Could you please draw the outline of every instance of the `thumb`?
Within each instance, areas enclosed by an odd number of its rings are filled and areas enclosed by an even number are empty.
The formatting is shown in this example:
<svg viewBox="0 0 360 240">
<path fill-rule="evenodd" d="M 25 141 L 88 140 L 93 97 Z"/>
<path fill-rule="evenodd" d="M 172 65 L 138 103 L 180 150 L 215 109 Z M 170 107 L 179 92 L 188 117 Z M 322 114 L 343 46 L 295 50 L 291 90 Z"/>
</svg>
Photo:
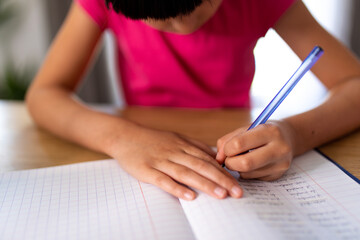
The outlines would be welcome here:
<svg viewBox="0 0 360 240">
<path fill-rule="evenodd" d="M 226 156 L 224 150 L 224 146 L 223 144 L 220 148 L 218 145 L 218 150 L 216 156 L 216 158 L 215 158 L 218 163 L 222 165 L 224 162 L 226 158 Z"/>
</svg>

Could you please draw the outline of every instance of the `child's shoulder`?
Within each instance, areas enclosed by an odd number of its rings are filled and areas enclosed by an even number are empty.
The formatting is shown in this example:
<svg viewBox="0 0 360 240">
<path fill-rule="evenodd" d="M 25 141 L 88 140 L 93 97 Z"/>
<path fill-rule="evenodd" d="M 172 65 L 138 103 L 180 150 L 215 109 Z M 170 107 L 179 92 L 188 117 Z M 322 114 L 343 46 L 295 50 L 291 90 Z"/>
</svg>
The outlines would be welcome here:
<svg viewBox="0 0 360 240">
<path fill-rule="evenodd" d="M 109 11 L 110 11 L 107 6 L 105 0 L 74 0 L 75 3 L 79 4 L 80 7 L 84 9 L 91 18 L 103 29 L 106 27 Z"/>
</svg>

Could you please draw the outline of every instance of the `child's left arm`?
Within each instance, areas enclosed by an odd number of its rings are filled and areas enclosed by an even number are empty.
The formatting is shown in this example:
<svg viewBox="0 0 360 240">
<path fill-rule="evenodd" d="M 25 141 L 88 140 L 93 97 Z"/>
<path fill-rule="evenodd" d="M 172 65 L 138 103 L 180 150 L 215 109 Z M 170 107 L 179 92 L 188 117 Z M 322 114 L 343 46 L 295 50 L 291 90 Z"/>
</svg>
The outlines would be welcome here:
<svg viewBox="0 0 360 240">
<path fill-rule="evenodd" d="M 318 24 L 301 1 L 298 1 L 283 15 L 274 27 L 277 32 L 302 60 L 315 45 L 321 46 L 324 50 L 324 54 L 311 70 L 328 89 L 328 97 L 324 103 L 310 111 L 277 121 L 270 121 L 249 131 L 244 128 L 239 129 L 219 139 L 217 144 L 218 150 L 217 159 L 220 163 L 224 162 L 229 169 L 240 171 L 242 178 L 255 178 L 263 180 L 274 180 L 282 176 L 285 171 L 289 168 L 293 157 L 352 131 L 360 126 L 360 62 L 352 53 Z M 237 154 L 244 152 L 252 148 L 250 152 L 237 156 Z"/>
</svg>

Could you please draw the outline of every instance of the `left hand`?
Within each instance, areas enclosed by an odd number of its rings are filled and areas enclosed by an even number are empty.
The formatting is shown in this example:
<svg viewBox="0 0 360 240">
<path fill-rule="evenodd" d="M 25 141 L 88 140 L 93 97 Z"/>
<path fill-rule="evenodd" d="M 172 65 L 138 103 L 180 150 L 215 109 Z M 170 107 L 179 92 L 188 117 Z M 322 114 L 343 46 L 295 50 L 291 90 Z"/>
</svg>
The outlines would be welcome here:
<svg viewBox="0 0 360 240">
<path fill-rule="evenodd" d="M 218 153 L 215 159 L 221 164 L 225 163 L 227 168 L 234 171 L 238 171 L 242 179 L 257 179 L 267 181 L 272 181 L 281 177 L 289 168 L 291 164 L 294 150 L 293 149 L 292 139 L 294 139 L 294 135 L 288 125 L 283 121 L 269 121 L 265 124 L 262 124 L 248 131 L 247 128 L 240 128 L 220 138 L 217 142 Z"/>
</svg>

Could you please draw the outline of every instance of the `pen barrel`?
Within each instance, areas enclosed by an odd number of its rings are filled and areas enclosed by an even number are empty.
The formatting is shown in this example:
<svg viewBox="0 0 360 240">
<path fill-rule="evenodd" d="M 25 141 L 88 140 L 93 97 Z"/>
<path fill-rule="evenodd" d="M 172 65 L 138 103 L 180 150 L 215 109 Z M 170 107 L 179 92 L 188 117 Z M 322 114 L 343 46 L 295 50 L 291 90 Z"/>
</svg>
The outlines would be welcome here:
<svg viewBox="0 0 360 240">
<path fill-rule="evenodd" d="M 276 95 L 265 108 L 255 121 L 252 124 L 248 129 L 249 130 L 257 126 L 266 122 L 272 114 L 287 96 L 306 73 L 317 61 L 323 54 L 323 49 L 318 46 L 316 46 L 302 63 L 299 67 L 291 77 L 280 90 Z"/>
</svg>

